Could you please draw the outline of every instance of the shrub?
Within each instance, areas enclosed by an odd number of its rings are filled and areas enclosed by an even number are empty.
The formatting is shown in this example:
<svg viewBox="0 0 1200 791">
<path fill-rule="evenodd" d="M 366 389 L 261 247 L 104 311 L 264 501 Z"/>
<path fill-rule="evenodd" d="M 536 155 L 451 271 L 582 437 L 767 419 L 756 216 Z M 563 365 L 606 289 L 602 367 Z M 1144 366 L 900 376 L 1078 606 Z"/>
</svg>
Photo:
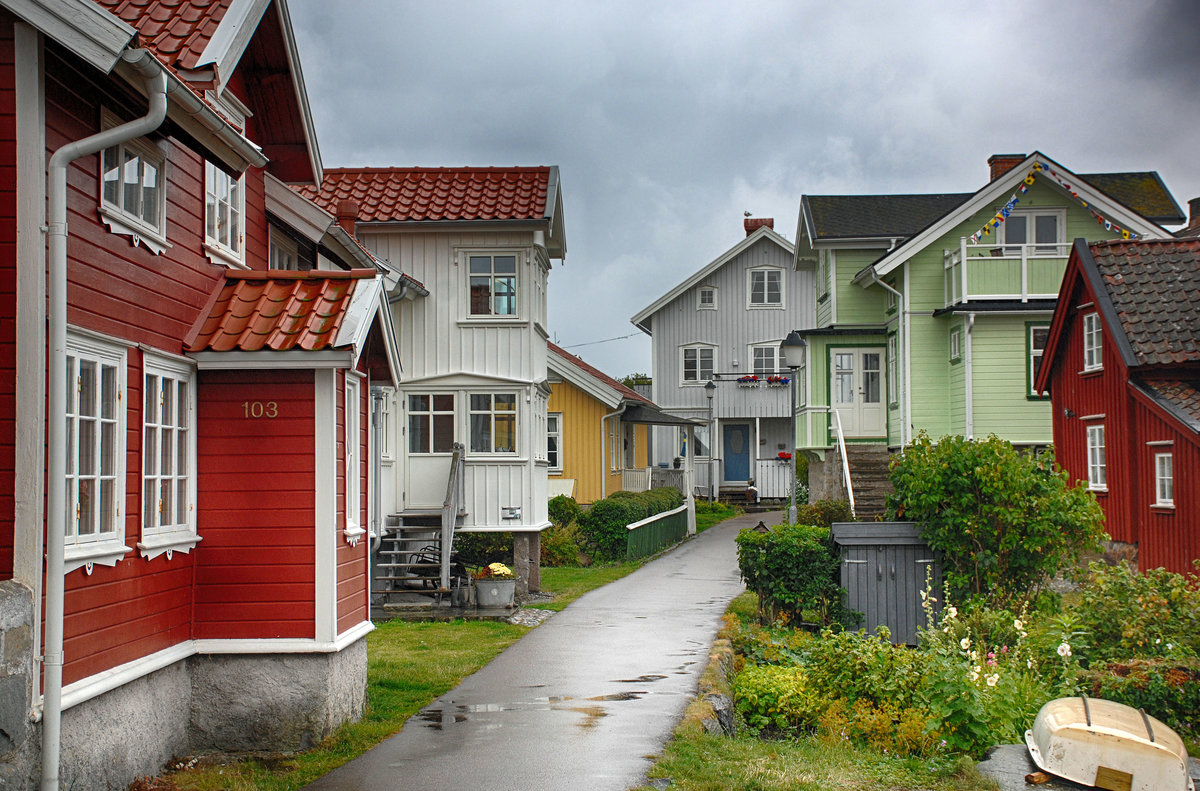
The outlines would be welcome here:
<svg viewBox="0 0 1200 791">
<path fill-rule="evenodd" d="M 849 501 L 837 500 L 821 500 L 814 503 L 808 503 L 797 506 L 797 523 L 830 528 L 833 523 L 855 521 Z"/>
<path fill-rule="evenodd" d="M 758 594 L 760 618 L 765 622 L 774 622 L 780 614 L 790 621 L 800 622 L 804 612 L 809 611 L 822 626 L 843 620 L 847 614 L 842 603 L 843 590 L 837 585 L 839 562 L 827 528 L 802 525 L 782 525 L 765 534 L 745 529 L 737 537 L 739 568 L 748 588 Z"/>
<path fill-rule="evenodd" d="M 628 525 L 659 513 L 679 507 L 684 501 L 683 495 L 673 487 L 660 487 L 646 492 L 618 491 L 595 503 L 578 518 L 579 538 L 581 545 L 598 560 L 613 561 L 625 558 Z"/>
<path fill-rule="evenodd" d="M 564 525 L 552 527 L 541 534 L 541 565 L 547 567 L 570 566 L 576 566 L 580 564 L 580 547 L 578 541 L 578 528 L 573 522 Z"/>
<path fill-rule="evenodd" d="M 1094 562 L 1089 567 L 1089 572 L 1076 613 L 1079 627 L 1087 633 L 1091 649 L 1089 659 L 1098 660 L 1200 655 L 1200 577 L 1194 574 L 1184 575 L 1158 568 L 1139 573 L 1124 562 L 1115 566 Z"/>
<path fill-rule="evenodd" d="M 748 666 L 733 681 L 733 693 L 735 708 L 749 731 L 774 736 L 813 730 L 822 710 L 830 703 L 805 683 L 805 671 L 798 666 Z"/>
<path fill-rule="evenodd" d="M 935 443 L 923 432 L 891 462 L 891 479 L 895 490 L 887 500 L 888 518 L 920 522 L 922 536 L 932 549 L 944 552 L 944 574 L 956 597 L 983 595 L 1000 605 L 1027 599 L 1060 569 L 1076 564 L 1084 552 L 1098 549 L 1103 538 L 1103 514 L 1093 495 L 1081 486 L 1070 486 L 1067 475 L 1047 457 L 1018 453 L 1011 444 L 994 436 L 984 440 L 967 440 L 960 436 L 944 437 Z"/>
<path fill-rule="evenodd" d="M 577 520 L 580 514 L 580 509 L 575 499 L 566 495 L 557 495 L 549 500 L 548 507 L 548 516 L 554 527 L 564 527 Z"/>
<path fill-rule="evenodd" d="M 1089 695 L 1105 698 L 1143 709 L 1178 732 L 1180 736 L 1193 744 L 1200 740 L 1200 662 L 1195 659 L 1181 660 L 1152 659 L 1109 663 L 1089 670 L 1082 680 Z"/>
<path fill-rule="evenodd" d="M 486 566 L 494 562 L 511 563 L 514 555 L 513 537 L 511 533 L 456 533 L 453 540 L 453 551 L 459 562 L 468 567 L 476 568 Z"/>
</svg>

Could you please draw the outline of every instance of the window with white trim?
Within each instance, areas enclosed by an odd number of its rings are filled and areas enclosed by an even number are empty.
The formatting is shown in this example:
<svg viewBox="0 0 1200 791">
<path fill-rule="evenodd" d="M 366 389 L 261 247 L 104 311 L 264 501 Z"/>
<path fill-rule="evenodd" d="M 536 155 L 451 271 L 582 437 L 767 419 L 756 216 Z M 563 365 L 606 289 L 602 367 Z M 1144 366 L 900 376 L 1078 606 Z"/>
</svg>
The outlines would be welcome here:
<svg viewBox="0 0 1200 791">
<path fill-rule="evenodd" d="M 1155 483 L 1155 505 L 1163 507 L 1174 507 L 1173 494 L 1173 453 L 1156 453 L 1154 457 Z"/>
<path fill-rule="evenodd" d="M 517 396 L 513 393 L 472 393 L 470 397 L 470 450 L 475 453 L 515 453 L 517 449 L 516 441 L 517 433 Z"/>
<path fill-rule="evenodd" d="M 1106 472 L 1105 429 L 1103 424 L 1086 426 L 1086 440 L 1088 467 L 1088 488 L 1094 490 L 1107 490 Z"/>
<path fill-rule="evenodd" d="M 468 256 L 469 276 L 469 311 L 472 316 L 517 316 L 518 303 L 517 255 L 510 254 L 472 254 Z"/>
<path fill-rule="evenodd" d="M 1064 242 L 1065 210 L 1059 209 L 1037 211 L 1020 210 L 1012 211 L 1001 227 L 1006 255 L 1020 255 L 1022 248 L 1016 245 L 1026 246 L 1029 255 L 1044 256 L 1064 256 L 1061 246 Z"/>
<path fill-rule="evenodd" d="M 890 333 L 887 338 L 886 382 L 889 395 L 889 405 L 898 405 L 897 369 L 898 365 L 898 337 L 896 333 Z"/>
<path fill-rule="evenodd" d="M 703 384 L 714 377 L 716 351 L 712 346 L 700 345 L 681 347 L 681 360 L 682 382 L 690 384 Z"/>
<path fill-rule="evenodd" d="M 425 394 L 408 394 L 408 442 L 409 454 L 445 454 L 452 453 L 455 439 L 455 394 L 423 393 Z"/>
<path fill-rule="evenodd" d="M 817 270 L 816 277 L 818 297 L 824 297 L 828 295 L 830 288 L 830 257 L 832 254 L 825 250 L 819 250 L 817 256 Z"/>
<path fill-rule="evenodd" d="M 366 529 L 362 526 L 361 508 L 362 475 L 361 422 L 361 388 L 359 379 L 354 373 L 346 372 L 344 390 L 345 472 L 345 528 L 348 538 L 354 539 Z"/>
<path fill-rule="evenodd" d="M 697 310 L 717 310 L 717 289 L 712 286 L 701 286 L 697 292 Z"/>
<path fill-rule="evenodd" d="M 1050 328 L 1048 324 L 1027 324 L 1027 397 L 1032 398 L 1048 398 L 1048 392 L 1040 392 L 1036 390 L 1035 385 L 1042 363 Z"/>
<path fill-rule="evenodd" d="M 759 345 L 751 347 L 753 370 L 754 375 L 762 377 L 773 375 L 780 370 L 779 343 Z"/>
<path fill-rule="evenodd" d="M 956 327 L 950 331 L 949 340 L 949 358 L 951 362 L 957 362 L 961 360 L 961 329 Z"/>
<path fill-rule="evenodd" d="M 709 425 L 698 425 L 693 430 L 693 434 L 696 445 L 694 451 L 694 457 L 708 458 L 710 454 L 709 431 Z M 678 435 L 680 451 L 679 456 L 683 457 L 686 451 L 686 440 L 687 434 L 686 429 L 681 428 Z"/>
<path fill-rule="evenodd" d="M 68 334 L 66 354 L 66 520 L 67 570 L 95 562 L 112 565 L 129 549 L 124 546 L 124 504 L 126 457 L 125 414 L 126 348 L 89 337 Z"/>
<path fill-rule="evenodd" d="M 205 161 L 206 218 L 205 249 L 214 262 L 239 267 L 244 267 L 244 176 L 232 177 L 211 162 Z"/>
<path fill-rule="evenodd" d="M 144 358 L 143 386 L 142 519 L 142 539 L 138 546 L 146 557 L 177 549 L 188 551 L 196 542 L 196 481 L 195 477 L 196 433 L 194 428 L 196 375 L 193 367 L 182 361 L 146 354 Z"/>
<path fill-rule="evenodd" d="M 1082 318 L 1083 338 L 1084 371 L 1098 370 L 1102 368 L 1102 332 L 1098 312 L 1086 313 Z"/>
<path fill-rule="evenodd" d="M 779 308 L 783 306 L 783 270 L 776 268 L 758 268 L 747 270 L 748 284 L 748 307 L 755 308 Z"/>
<path fill-rule="evenodd" d="M 161 253 L 170 246 L 166 239 L 166 208 L 165 155 L 160 148 L 143 137 L 106 148 L 100 154 L 101 177 L 100 216 L 112 231 L 133 236 L 135 245 L 142 240 L 154 253 Z M 111 128 L 122 123 L 114 115 L 105 111 L 102 120 L 104 128 Z"/>
<path fill-rule="evenodd" d="M 268 230 L 269 236 L 269 269 L 296 271 L 300 270 L 299 259 L 299 246 L 297 241 L 277 227 L 270 225 Z"/>
<path fill-rule="evenodd" d="M 562 472 L 562 413 L 549 413 L 547 417 L 547 448 L 546 457 L 548 462 L 549 470 L 553 472 Z"/>
</svg>

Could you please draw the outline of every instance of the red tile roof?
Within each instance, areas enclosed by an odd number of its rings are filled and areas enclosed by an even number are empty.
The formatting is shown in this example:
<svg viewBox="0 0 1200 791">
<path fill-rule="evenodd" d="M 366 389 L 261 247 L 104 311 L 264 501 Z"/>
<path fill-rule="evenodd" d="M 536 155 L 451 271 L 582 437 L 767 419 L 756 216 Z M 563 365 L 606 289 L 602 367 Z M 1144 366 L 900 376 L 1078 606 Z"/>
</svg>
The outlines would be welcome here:
<svg viewBox="0 0 1200 791">
<path fill-rule="evenodd" d="M 132 26 L 138 31 L 140 44 L 154 52 L 164 63 L 173 68 L 193 69 L 233 0 L 94 0 L 98 5 Z"/>
<path fill-rule="evenodd" d="M 297 188 L 300 193 L 336 216 L 338 204 L 347 199 L 358 203 L 358 220 L 363 222 L 422 221 L 540 220 L 545 218 L 551 167 L 536 167 L 386 168 L 341 168 L 325 169 L 321 190 L 306 186 Z"/>
<path fill-rule="evenodd" d="M 571 353 L 553 343 L 548 341 L 547 346 L 550 351 L 619 392 L 623 397 L 653 406 L 653 402 L 632 389 L 597 369 Z"/>
<path fill-rule="evenodd" d="M 376 276 L 375 270 L 359 269 L 339 272 L 316 272 L 252 271 L 227 273 L 206 316 L 197 324 L 185 346 L 186 351 L 255 351 L 264 349 L 278 351 L 297 349 L 315 351 L 331 348 L 359 280 Z"/>
</svg>

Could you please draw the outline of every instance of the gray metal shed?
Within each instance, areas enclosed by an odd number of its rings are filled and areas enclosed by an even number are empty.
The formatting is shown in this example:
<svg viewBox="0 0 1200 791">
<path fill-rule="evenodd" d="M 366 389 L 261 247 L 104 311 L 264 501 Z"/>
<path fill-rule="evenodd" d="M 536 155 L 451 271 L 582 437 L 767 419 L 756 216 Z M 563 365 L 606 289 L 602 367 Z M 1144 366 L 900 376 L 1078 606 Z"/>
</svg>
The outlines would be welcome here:
<svg viewBox="0 0 1200 791">
<path fill-rule="evenodd" d="M 886 625 L 895 644 L 917 645 L 917 628 L 926 626 L 920 593 L 925 588 L 928 569 L 935 598 L 942 599 L 941 558 L 919 537 L 919 525 L 911 522 L 853 522 L 832 524 L 832 537 L 840 552 L 840 584 L 847 592 L 847 607 L 864 615 L 864 627 L 872 634 L 879 625 Z"/>
</svg>

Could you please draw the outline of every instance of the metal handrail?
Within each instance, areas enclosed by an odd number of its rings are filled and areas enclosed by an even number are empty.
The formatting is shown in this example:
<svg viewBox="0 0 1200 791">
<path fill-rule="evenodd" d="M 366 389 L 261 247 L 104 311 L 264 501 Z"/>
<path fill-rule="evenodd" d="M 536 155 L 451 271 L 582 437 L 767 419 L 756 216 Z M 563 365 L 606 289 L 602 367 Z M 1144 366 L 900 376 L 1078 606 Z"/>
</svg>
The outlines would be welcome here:
<svg viewBox="0 0 1200 791">
<path fill-rule="evenodd" d="M 457 516 L 464 492 L 463 476 L 465 447 L 462 443 L 454 443 L 452 447 L 452 455 L 445 499 L 443 503 L 441 525 L 440 592 L 445 593 L 450 591 L 450 562 L 454 529 Z"/>
<path fill-rule="evenodd" d="M 830 410 L 834 416 L 838 447 L 841 458 L 841 464 L 852 515 L 856 515 L 856 507 L 848 461 L 845 441 L 839 413 L 837 409 Z"/>
</svg>

